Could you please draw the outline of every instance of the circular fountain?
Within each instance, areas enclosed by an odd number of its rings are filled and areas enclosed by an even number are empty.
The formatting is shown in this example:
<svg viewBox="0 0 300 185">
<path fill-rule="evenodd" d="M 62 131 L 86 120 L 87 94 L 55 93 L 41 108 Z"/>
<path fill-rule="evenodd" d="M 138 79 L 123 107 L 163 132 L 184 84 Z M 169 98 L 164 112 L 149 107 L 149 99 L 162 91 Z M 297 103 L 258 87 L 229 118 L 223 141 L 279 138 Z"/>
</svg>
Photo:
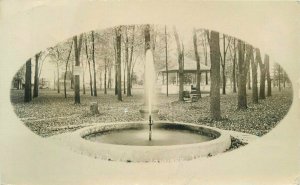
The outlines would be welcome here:
<svg viewBox="0 0 300 185">
<path fill-rule="evenodd" d="M 98 158 L 115 161 L 140 162 L 166 161 L 189 160 L 199 157 L 215 155 L 224 151 L 230 147 L 231 143 L 230 135 L 226 132 L 213 128 L 194 124 L 152 120 L 157 118 L 158 112 L 155 95 L 155 75 L 152 52 L 149 48 L 146 53 L 145 78 L 145 103 L 140 112 L 143 118 L 147 118 L 149 121 L 139 122 L 111 123 L 103 123 L 90 127 L 78 130 L 68 135 L 68 139 L 64 139 L 67 145 L 78 152 Z"/>
<path fill-rule="evenodd" d="M 162 121 L 155 121 L 152 126 L 152 137 L 150 141 L 149 138 L 148 132 L 149 126 L 149 122 L 133 122 L 111 123 L 100 123 L 95 126 L 80 129 L 66 135 L 63 134 L 60 136 L 66 145 L 76 152 L 96 158 L 112 161 L 137 162 L 159 162 L 168 161 L 189 160 L 201 157 L 205 157 L 215 155 L 223 152 L 230 147 L 231 142 L 229 134 L 218 129 L 194 124 Z"/>
</svg>

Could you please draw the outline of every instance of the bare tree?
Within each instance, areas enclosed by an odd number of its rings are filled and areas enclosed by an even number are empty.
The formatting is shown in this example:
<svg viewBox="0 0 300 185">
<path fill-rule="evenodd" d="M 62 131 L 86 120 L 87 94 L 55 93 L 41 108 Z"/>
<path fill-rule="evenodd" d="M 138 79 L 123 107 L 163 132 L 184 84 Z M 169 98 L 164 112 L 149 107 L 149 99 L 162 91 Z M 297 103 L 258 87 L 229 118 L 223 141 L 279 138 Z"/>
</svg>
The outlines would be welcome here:
<svg viewBox="0 0 300 185">
<path fill-rule="evenodd" d="M 195 29 L 194 27 L 193 34 L 193 39 L 194 49 L 196 62 L 197 70 L 197 74 L 196 87 L 198 94 L 199 92 L 199 96 L 201 99 L 200 83 L 201 79 L 200 64 L 200 59 L 197 46 L 197 34 Z"/>
<path fill-rule="evenodd" d="M 271 82 L 270 71 L 269 60 L 269 56 L 267 55 L 265 55 L 264 62 L 266 69 L 267 86 L 267 96 L 271 96 L 272 92 L 271 94 Z"/>
<path fill-rule="evenodd" d="M 82 41 L 82 33 L 79 38 L 79 41 L 77 41 L 77 36 L 75 36 L 73 37 L 74 45 L 75 63 L 75 66 L 80 66 L 80 56 Z M 79 74 L 75 74 L 75 104 L 80 104 L 80 76 Z"/>
<path fill-rule="evenodd" d="M 116 43 L 115 41 L 113 45 L 114 45 L 115 62 L 114 66 L 115 72 L 115 95 L 118 95 L 118 81 L 117 83 L 118 77 L 118 61 L 117 56 L 118 58 L 117 49 Z"/>
<path fill-rule="evenodd" d="M 126 69 L 128 65 L 129 55 L 129 45 L 128 30 L 127 26 L 125 26 L 125 34 L 124 49 L 125 53 L 124 57 L 125 57 L 123 61 L 123 87 L 124 94 L 126 94 Z M 128 82 L 128 79 L 127 80 Z"/>
<path fill-rule="evenodd" d="M 60 69 L 62 62 L 62 56 L 61 56 L 63 52 L 61 51 L 61 47 L 58 45 L 55 47 L 50 48 L 51 57 L 55 63 L 56 67 L 57 77 L 56 84 L 57 82 L 57 93 L 60 93 Z"/>
<path fill-rule="evenodd" d="M 165 58 L 166 57 L 165 61 L 166 71 L 166 91 L 167 97 L 169 93 L 168 92 L 169 88 L 168 87 L 169 83 L 168 85 L 169 81 L 168 74 L 168 46 L 167 31 L 167 27 L 165 24 L 165 56 L 166 54 Z"/>
<path fill-rule="evenodd" d="M 131 72 L 133 57 L 134 44 L 135 34 L 135 26 L 133 26 L 132 30 L 132 34 L 131 47 L 130 58 L 127 64 L 127 96 L 132 96 L 131 89 L 132 85 L 130 84 L 132 83 L 131 80 Z"/>
<path fill-rule="evenodd" d="M 108 64 L 108 60 L 106 57 L 104 60 L 104 94 L 107 94 L 107 72 Z"/>
<path fill-rule="evenodd" d="M 278 63 L 278 88 L 280 92 L 281 90 L 281 67 Z"/>
<path fill-rule="evenodd" d="M 121 101 L 122 101 L 122 87 L 121 83 L 122 85 L 121 78 L 121 27 L 119 27 L 115 29 L 116 35 L 116 56 L 117 54 L 116 58 L 117 74 L 117 86 L 118 100 Z"/>
<path fill-rule="evenodd" d="M 100 65 L 98 69 L 99 73 L 99 87 L 101 91 L 102 89 L 102 83 L 103 85 L 102 80 L 102 68 L 101 70 Z"/>
<path fill-rule="evenodd" d="M 261 54 L 260 55 L 260 51 L 257 47 L 256 52 L 256 60 L 258 63 L 260 67 L 260 85 L 259 98 L 261 99 L 265 99 L 265 79 L 266 75 L 265 64 L 262 63 Z"/>
<path fill-rule="evenodd" d="M 25 78 L 25 76 L 26 64 L 24 64 L 18 71 L 15 75 L 13 79 L 16 83 L 17 81 L 16 87 L 18 90 L 23 88 L 22 85 L 22 83 Z"/>
<path fill-rule="evenodd" d="M 249 66 L 252 49 L 250 45 L 245 45 L 244 41 L 238 40 L 238 66 L 239 70 L 238 77 L 239 81 L 238 88 L 238 109 L 246 109 L 247 107 L 247 96 L 246 92 L 247 76 L 248 68 Z M 244 58 L 245 52 L 246 49 L 246 59 Z"/>
<path fill-rule="evenodd" d="M 233 93 L 236 93 L 237 92 L 236 85 L 237 87 L 236 74 L 236 62 L 237 58 L 236 53 L 237 53 L 236 40 L 235 38 L 232 38 L 233 41 L 231 45 L 230 43 L 230 55 L 232 59 L 233 64 L 232 69 L 232 79 L 233 89 Z"/>
<path fill-rule="evenodd" d="M 112 81 L 111 72 L 113 65 L 112 63 L 108 68 L 108 88 L 111 89 L 112 85 Z"/>
<path fill-rule="evenodd" d="M 184 70 L 184 49 L 182 48 L 180 43 L 178 34 L 175 26 L 174 25 L 173 29 L 176 42 L 177 48 L 178 60 L 179 70 L 178 74 L 179 72 L 179 101 L 183 101 L 183 91 L 184 87 L 183 86 Z"/>
<path fill-rule="evenodd" d="M 248 90 L 251 90 L 251 75 L 250 70 L 248 70 L 247 77 L 247 84 Z"/>
<path fill-rule="evenodd" d="M 93 63 L 94 75 L 94 96 L 97 96 L 97 92 L 96 79 L 96 73 L 95 58 L 95 46 L 94 31 L 91 32 L 92 40 L 92 59 Z"/>
<path fill-rule="evenodd" d="M 211 118 L 215 120 L 219 120 L 221 119 L 220 100 L 220 52 L 219 37 L 219 33 L 211 30 L 210 35 L 209 32 L 206 32 L 209 43 L 210 49 L 211 69 L 211 78 L 210 97 L 210 106 Z"/>
<path fill-rule="evenodd" d="M 25 83 L 24 98 L 24 102 L 28 102 L 32 101 L 32 96 L 31 81 L 31 58 L 27 60 L 26 65 L 25 79 Z"/>
<path fill-rule="evenodd" d="M 257 79 L 257 64 L 258 66 L 257 60 L 254 60 L 254 55 L 252 50 L 251 58 L 251 62 L 252 76 L 252 102 L 254 103 L 258 103 L 258 94 Z M 252 49 L 253 51 L 253 48 Z"/>
<path fill-rule="evenodd" d="M 223 58 L 221 53 L 220 51 L 220 55 L 222 70 L 222 94 L 226 94 L 226 74 L 225 70 L 226 64 L 226 56 L 228 49 L 230 45 L 230 42 L 231 38 L 226 36 L 224 33 L 222 38 L 223 42 Z M 226 39 L 227 37 L 227 41 L 228 41 L 226 46 Z"/>
<path fill-rule="evenodd" d="M 41 52 L 40 52 L 36 54 L 35 57 L 35 72 L 34 81 L 34 85 L 33 98 L 38 97 L 39 93 L 39 74 L 38 76 L 39 68 L 39 57 L 40 59 Z"/>
<path fill-rule="evenodd" d="M 49 53 L 48 53 L 54 63 L 55 63 L 56 67 L 57 78 L 56 82 L 57 88 L 57 92 L 60 93 L 60 69 L 62 65 L 62 64 L 66 62 L 66 53 L 68 53 L 69 47 L 68 42 L 64 42 L 66 43 L 59 44 L 54 47 L 49 48 Z"/>
<path fill-rule="evenodd" d="M 87 40 L 87 36 L 86 34 L 85 42 L 85 46 L 86 56 L 88 64 L 89 71 L 90 83 L 89 82 L 90 86 L 90 93 L 92 97 L 93 95 L 93 89 L 92 76 L 90 62 L 88 47 Z"/>
<path fill-rule="evenodd" d="M 205 60 L 205 64 L 207 67 L 208 63 L 208 45 L 210 45 L 206 42 L 208 42 L 207 40 L 208 30 L 203 30 L 202 37 L 202 42 L 201 40 L 204 56 Z M 208 85 L 208 73 L 206 70 L 205 75 L 205 84 Z"/>
<path fill-rule="evenodd" d="M 70 48 L 69 50 L 67 59 L 65 64 L 65 68 L 64 81 L 64 93 L 66 99 L 67 97 L 66 88 L 66 84 L 67 70 L 69 62 L 69 61 L 71 54 L 73 45 L 73 41 L 71 41 Z"/>
</svg>

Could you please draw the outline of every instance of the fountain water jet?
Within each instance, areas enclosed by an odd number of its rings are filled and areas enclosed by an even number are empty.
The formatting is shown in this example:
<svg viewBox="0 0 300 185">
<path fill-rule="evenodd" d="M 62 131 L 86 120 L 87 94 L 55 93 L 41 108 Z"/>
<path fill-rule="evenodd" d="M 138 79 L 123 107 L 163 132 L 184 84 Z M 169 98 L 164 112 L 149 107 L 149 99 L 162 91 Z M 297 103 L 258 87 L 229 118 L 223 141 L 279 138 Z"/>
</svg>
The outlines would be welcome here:
<svg viewBox="0 0 300 185">
<path fill-rule="evenodd" d="M 145 87 L 144 85 L 145 93 L 145 103 L 147 108 L 146 112 L 148 113 L 149 121 L 149 141 L 151 141 L 152 137 L 152 124 L 153 126 L 152 110 L 154 105 L 155 99 L 155 83 L 156 79 L 153 56 L 151 49 L 147 49 L 146 51 L 145 60 Z"/>
</svg>

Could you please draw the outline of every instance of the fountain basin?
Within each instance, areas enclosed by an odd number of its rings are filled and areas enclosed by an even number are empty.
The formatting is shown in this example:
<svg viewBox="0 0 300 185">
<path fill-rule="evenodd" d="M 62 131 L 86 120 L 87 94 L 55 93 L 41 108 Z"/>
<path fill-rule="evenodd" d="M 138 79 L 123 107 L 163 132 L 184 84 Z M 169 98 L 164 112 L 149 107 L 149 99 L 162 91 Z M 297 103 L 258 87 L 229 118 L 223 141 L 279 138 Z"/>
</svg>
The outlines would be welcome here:
<svg viewBox="0 0 300 185">
<path fill-rule="evenodd" d="M 78 130 L 63 137 L 65 144 L 75 151 L 96 158 L 112 161 L 139 162 L 157 162 L 168 161 L 189 160 L 201 157 L 205 157 L 218 154 L 223 152 L 230 147 L 231 142 L 230 135 L 218 129 L 194 124 L 184 123 L 174 123 L 159 121 L 161 122 L 155 122 L 153 126 L 153 139 L 155 142 L 155 131 L 161 130 L 174 131 L 180 130 L 184 132 L 188 131 L 192 134 L 198 134 L 205 137 L 204 141 L 200 139 L 199 142 L 194 140 L 190 143 L 175 143 L 163 145 L 147 145 L 122 143 L 106 143 L 102 141 L 98 142 L 89 139 L 92 137 L 98 135 L 114 134 L 128 130 L 142 130 L 146 128 L 148 123 L 146 122 L 136 122 L 114 123 L 105 123 L 81 129 Z M 113 137 L 117 138 L 117 134 Z M 146 134 L 144 138 L 148 138 Z M 174 137 L 176 137 L 175 133 Z"/>
</svg>

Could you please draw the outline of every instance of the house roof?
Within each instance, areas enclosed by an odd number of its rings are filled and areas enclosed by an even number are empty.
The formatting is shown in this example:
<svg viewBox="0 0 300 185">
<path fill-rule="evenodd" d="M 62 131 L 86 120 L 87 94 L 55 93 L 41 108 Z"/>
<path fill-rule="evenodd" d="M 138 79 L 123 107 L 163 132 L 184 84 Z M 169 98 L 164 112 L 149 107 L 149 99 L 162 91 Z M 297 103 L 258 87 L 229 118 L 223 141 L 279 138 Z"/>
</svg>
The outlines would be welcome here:
<svg viewBox="0 0 300 185">
<path fill-rule="evenodd" d="M 197 70 L 197 64 L 196 60 L 194 60 L 189 57 L 185 56 L 184 59 L 184 71 L 187 72 L 196 72 Z M 179 69 L 178 61 L 177 57 L 172 57 L 169 62 L 168 65 L 168 72 L 177 72 Z M 207 66 L 207 65 L 200 63 L 200 71 L 203 72 L 210 71 L 210 67 Z M 160 70 L 158 71 L 160 72 L 166 72 L 166 69 L 164 68 Z"/>
</svg>

